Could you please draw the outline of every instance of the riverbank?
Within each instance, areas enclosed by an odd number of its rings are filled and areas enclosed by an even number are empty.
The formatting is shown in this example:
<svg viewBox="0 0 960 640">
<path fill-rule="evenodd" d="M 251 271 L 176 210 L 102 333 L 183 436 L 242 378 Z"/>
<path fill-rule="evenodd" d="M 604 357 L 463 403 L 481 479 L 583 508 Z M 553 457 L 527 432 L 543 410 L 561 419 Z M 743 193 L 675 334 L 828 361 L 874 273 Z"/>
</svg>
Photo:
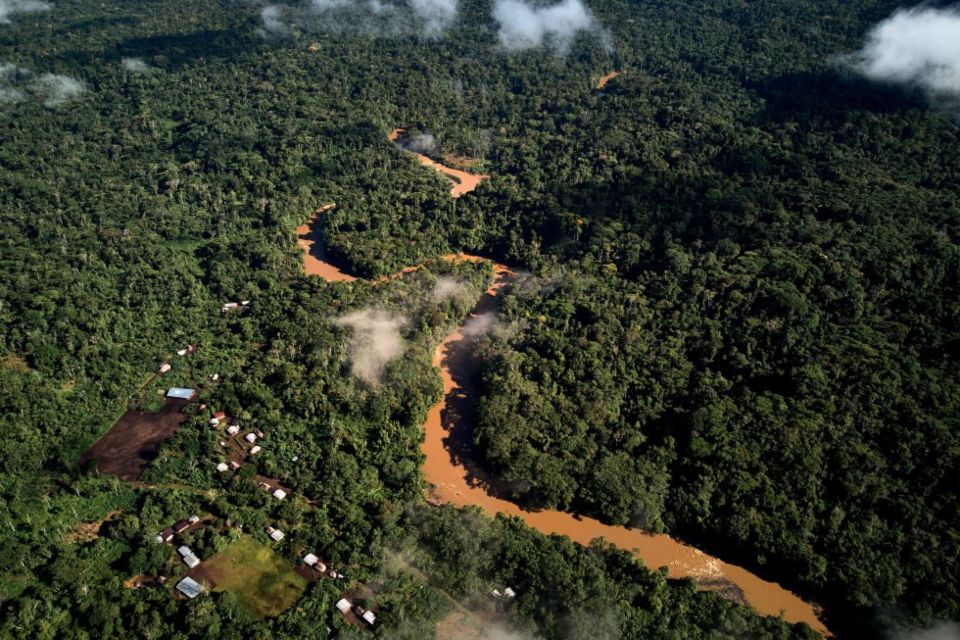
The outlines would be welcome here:
<svg viewBox="0 0 960 640">
<path fill-rule="evenodd" d="M 491 176 L 483 174 L 475 174 L 465 171 L 449 167 L 438 162 L 423 154 L 405 148 L 398 142 L 405 131 L 398 128 L 388 133 L 388 138 L 406 152 L 415 155 L 423 166 L 431 167 L 451 180 L 452 184 L 450 193 L 452 197 L 457 198 L 477 188 L 482 181 Z"/>
<path fill-rule="evenodd" d="M 433 356 L 433 365 L 439 369 L 444 389 L 444 397 L 427 412 L 421 449 L 425 456 L 423 474 L 431 489 L 430 503 L 446 502 L 457 506 L 476 506 L 491 516 L 501 513 L 522 519 L 528 526 L 548 535 L 564 535 L 585 546 L 598 537 L 633 554 L 652 570 L 666 566 L 670 578 L 692 578 L 702 590 L 718 591 L 722 596 L 745 603 L 762 615 L 781 616 L 790 623 L 805 623 L 826 637 L 832 635 L 819 618 L 819 609 L 777 584 L 764 580 L 739 566 L 726 563 L 665 534 L 652 534 L 626 527 L 607 525 L 595 519 L 558 511 L 528 511 L 514 503 L 496 496 L 495 484 L 473 456 L 471 437 L 479 391 L 475 381 L 474 347 L 486 328 L 495 322 L 499 299 L 516 278 L 514 272 L 505 265 L 494 263 L 494 280 L 467 320 L 438 345 Z M 326 261 L 308 224 L 298 230 L 298 235 L 314 238 L 310 244 L 301 243 L 310 266 L 306 272 L 335 281 L 351 281 L 356 279 Z M 481 257 L 452 253 L 442 259 L 480 261 Z M 415 265 L 378 281 L 385 281 L 420 268 Z"/>
<path fill-rule="evenodd" d="M 298 244 L 304 253 L 304 274 L 318 276 L 327 281 L 342 282 L 350 282 L 356 280 L 355 277 L 341 270 L 329 262 L 323 244 L 320 240 L 320 232 L 317 220 L 319 216 L 333 209 L 336 205 L 331 203 L 320 207 L 313 212 L 308 220 L 296 230 L 298 240 Z"/>
</svg>

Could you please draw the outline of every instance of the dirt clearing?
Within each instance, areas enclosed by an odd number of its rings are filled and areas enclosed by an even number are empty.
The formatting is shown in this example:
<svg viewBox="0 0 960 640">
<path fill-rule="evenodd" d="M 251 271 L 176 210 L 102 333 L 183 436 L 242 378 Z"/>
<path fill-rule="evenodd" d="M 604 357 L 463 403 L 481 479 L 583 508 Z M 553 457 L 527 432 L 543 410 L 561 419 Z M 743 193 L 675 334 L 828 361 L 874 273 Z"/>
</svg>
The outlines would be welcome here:
<svg viewBox="0 0 960 640">
<path fill-rule="evenodd" d="M 81 456 L 80 465 L 94 459 L 100 472 L 116 476 L 129 481 L 137 480 L 148 465 L 155 458 L 161 444 L 172 436 L 187 418 L 181 411 L 188 401 L 168 398 L 162 408 L 157 413 L 148 413 L 137 411 L 127 411 L 121 417 L 108 431 Z"/>
<path fill-rule="evenodd" d="M 244 608 L 262 618 L 275 617 L 294 604 L 303 595 L 308 582 L 295 571 L 293 566 L 269 548 L 248 537 L 244 536 L 219 553 L 190 571 L 187 575 L 204 584 L 214 591 L 228 591 L 234 594 Z"/>
</svg>

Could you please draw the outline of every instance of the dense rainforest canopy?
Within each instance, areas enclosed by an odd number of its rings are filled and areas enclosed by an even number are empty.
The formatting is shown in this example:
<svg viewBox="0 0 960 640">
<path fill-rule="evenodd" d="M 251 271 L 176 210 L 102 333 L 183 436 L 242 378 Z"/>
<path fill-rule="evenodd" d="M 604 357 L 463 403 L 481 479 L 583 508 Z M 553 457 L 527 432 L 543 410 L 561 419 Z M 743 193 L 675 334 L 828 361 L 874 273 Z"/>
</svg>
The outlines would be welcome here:
<svg viewBox="0 0 960 640">
<path fill-rule="evenodd" d="M 183 602 L 164 589 L 126 589 L 130 577 L 174 571 L 168 547 L 151 544 L 156 532 L 189 512 L 210 517 L 187 541 L 205 558 L 226 548 L 240 527 L 268 544 L 263 527 L 281 521 L 293 542 L 276 548 L 291 563 L 312 547 L 360 581 L 381 583 L 379 636 L 428 638 L 452 610 L 481 610 L 510 632 L 546 638 L 800 638 L 814 635 L 643 568 L 624 553 L 543 536 L 512 520 L 422 505 L 420 423 L 441 387 L 429 357 L 439 338 L 462 320 L 489 278 L 488 266 L 433 260 L 455 249 L 506 261 L 526 273 L 502 303 L 500 324 L 480 346 L 482 399 L 473 443 L 512 499 L 678 535 L 824 604 L 833 629 L 856 638 L 959 618 L 957 466 L 960 453 L 960 137 L 954 122 L 920 94 L 860 80 L 835 57 L 859 49 L 869 28 L 897 7 L 892 1 L 592 1 L 597 28 L 567 42 L 514 52 L 501 46 L 487 0 L 465 0 L 448 31 L 336 29 L 254 1 L 101 3 L 62 0 L 52 5 L 0 0 L 0 545 L 0 636 L 28 638 L 149 637 L 325 637 L 329 625 L 343 638 L 362 634 L 335 615 L 336 583 L 317 581 L 281 616 L 261 621 L 227 592 Z M 198 400 L 266 433 L 265 454 L 229 477 L 216 472 L 218 435 L 194 412 L 134 484 L 101 474 L 78 459 L 129 408 L 155 411 L 171 385 L 197 387 Z M 370 310 L 392 316 L 406 348 L 371 384 L 351 373 L 350 329 L 336 319 Z M 334 285 L 303 276 L 295 228 L 328 201 L 338 206 L 318 219 L 328 251 L 352 273 L 375 278 L 424 262 L 423 270 L 391 281 Z M 474 192 L 454 201 L 443 178 L 425 170 L 386 139 L 395 126 L 436 139 L 432 153 L 492 176 Z M 284 479 L 295 498 L 278 504 L 256 488 L 259 476 Z M 519 588 L 517 601 L 490 612 L 488 592 L 509 583 Z M 466 294 L 441 300 L 431 295 L 439 274 L 456 280 Z M 156 368 L 187 343 L 198 347 L 159 379 Z M 221 303 L 251 300 L 243 313 L 221 314 Z M 614 68 L 625 72 L 598 91 L 596 79 Z"/>
</svg>

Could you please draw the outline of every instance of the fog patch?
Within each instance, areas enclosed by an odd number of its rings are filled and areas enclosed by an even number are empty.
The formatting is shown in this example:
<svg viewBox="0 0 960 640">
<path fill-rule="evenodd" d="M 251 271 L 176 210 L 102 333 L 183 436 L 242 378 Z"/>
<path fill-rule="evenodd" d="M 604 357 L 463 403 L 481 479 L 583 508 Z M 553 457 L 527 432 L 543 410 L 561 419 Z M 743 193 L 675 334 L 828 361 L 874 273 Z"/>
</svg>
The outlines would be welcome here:
<svg viewBox="0 0 960 640">
<path fill-rule="evenodd" d="M 403 316 L 393 316 L 381 310 L 363 309 L 332 320 L 335 325 L 350 328 L 353 332 L 347 349 L 351 364 L 351 371 L 356 377 L 373 386 L 379 385 L 387 365 L 401 355 L 404 350 L 404 342 L 399 331 L 408 322 Z"/>
<path fill-rule="evenodd" d="M 78 80 L 69 76 L 58 74 L 47 73 L 42 75 L 33 83 L 32 88 L 42 98 L 44 106 L 51 108 L 56 108 L 77 97 L 86 91 L 84 84 Z"/>
<path fill-rule="evenodd" d="M 437 279 L 431 292 L 431 300 L 435 303 L 441 303 L 448 300 L 462 298 L 469 293 L 468 289 L 465 283 L 455 278 L 448 276 L 440 276 Z"/>
<path fill-rule="evenodd" d="M 0 105 L 7 105 L 19 103 L 26 99 L 24 92 L 15 86 L 31 74 L 28 70 L 21 68 L 14 64 L 4 62 L 0 62 Z"/>
<path fill-rule="evenodd" d="M 409 0 L 414 14 L 421 21 L 420 28 L 427 37 L 439 37 L 456 21 L 458 9 L 458 0 Z"/>
<path fill-rule="evenodd" d="M 498 25 L 498 38 L 501 46 L 510 51 L 522 50 L 545 46 L 549 46 L 561 53 L 567 53 L 578 33 L 583 32 L 602 33 L 591 11 L 579 0 L 564 0 L 552 6 L 537 6 L 521 0 L 495 0 L 493 16 Z"/>
<path fill-rule="evenodd" d="M 493 623 L 483 629 L 482 640 L 535 640 L 535 637 L 525 633 L 509 629 L 499 624 Z"/>
<path fill-rule="evenodd" d="M 0 24 L 9 24 L 13 15 L 20 14 L 37 13 L 50 10 L 52 7 L 49 3 L 38 0 L 0 0 Z"/>
<path fill-rule="evenodd" d="M 121 65 L 124 70 L 135 74 L 146 73 L 155 69 L 151 66 L 142 58 L 132 57 L 126 57 L 121 59 Z"/>
<path fill-rule="evenodd" d="M 400 138 L 398 141 L 399 146 L 405 150 L 415 153 L 426 155 L 435 155 L 440 153 L 440 145 L 435 136 L 429 133 L 421 133 L 414 136 Z"/>
<path fill-rule="evenodd" d="M 498 323 L 496 312 L 491 311 L 473 315 L 464 323 L 460 331 L 463 336 L 472 339 L 476 339 L 487 335 L 497 327 Z"/>
<path fill-rule="evenodd" d="M 946 622 L 927 629 L 911 630 L 898 631 L 890 634 L 890 640 L 960 640 L 960 625 L 953 622 Z"/>
<path fill-rule="evenodd" d="M 0 105 L 9 105 L 24 102 L 32 98 L 41 100 L 47 108 L 56 108 L 86 91 L 85 87 L 82 82 L 69 76 L 49 73 L 36 76 L 28 69 L 6 62 L 0 62 Z"/>
<path fill-rule="evenodd" d="M 870 31 L 865 45 L 858 53 L 839 59 L 871 80 L 916 87 L 922 90 L 936 103 L 946 103 L 953 107 L 960 106 L 960 13 L 957 9 L 917 8 L 897 11 Z"/>
<path fill-rule="evenodd" d="M 262 31 L 269 35 L 285 35 L 300 31 L 309 33 L 322 32 L 338 35 L 360 35 L 374 37 L 393 37 L 416 36 L 428 39 L 437 39 L 443 37 L 459 18 L 459 0 L 405 0 L 395 3 L 378 0 L 309 0 L 309 2 L 269 5 L 261 11 Z"/>
<path fill-rule="evenodd" d="M 284 35 L 289 32 L 289 28 L 284 19 L 284 7 L 277 5 L 265 6 L 261 11 L 262 35 Z"/>
</svg>

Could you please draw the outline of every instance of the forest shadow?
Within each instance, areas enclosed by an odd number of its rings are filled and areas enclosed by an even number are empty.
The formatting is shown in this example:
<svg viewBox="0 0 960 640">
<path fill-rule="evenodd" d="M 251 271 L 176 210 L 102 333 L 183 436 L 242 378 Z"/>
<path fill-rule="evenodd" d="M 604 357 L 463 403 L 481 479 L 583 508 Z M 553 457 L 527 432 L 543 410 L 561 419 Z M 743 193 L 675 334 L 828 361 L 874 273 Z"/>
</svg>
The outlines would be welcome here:
<svg viewBox="0 0 960 640">
<path fill-rule="evenodd" d="M 838 123 L 846 121 L 848 113 L 865 112 L 890 114 L 918 108 L 926 110 L 928 106 L 923 96 L 918 92 L 868 80 L 850 73 L 834 72 L 797 72 L 746 83 L 744 85 L 765 101 L 765 107 L 757 118 L 760 122 L 771 122 L 823 120 Z"/>
<path fill-rule="evenodd" d="M 84 64 L 95 64 L 103 61 L 118 62 L 124 58 L 142 58 L 153 65 L 169 69 L 174 69 L 211 59 L 230 60 L 250 53 L 259 43 L 232 29 L 206 29 L 184 34 L 166 34 L 153 36 L 128 38 L 105 48 L 96 54 L 85 52 L 74 52 L 66 57 Z"/>
</svg>

